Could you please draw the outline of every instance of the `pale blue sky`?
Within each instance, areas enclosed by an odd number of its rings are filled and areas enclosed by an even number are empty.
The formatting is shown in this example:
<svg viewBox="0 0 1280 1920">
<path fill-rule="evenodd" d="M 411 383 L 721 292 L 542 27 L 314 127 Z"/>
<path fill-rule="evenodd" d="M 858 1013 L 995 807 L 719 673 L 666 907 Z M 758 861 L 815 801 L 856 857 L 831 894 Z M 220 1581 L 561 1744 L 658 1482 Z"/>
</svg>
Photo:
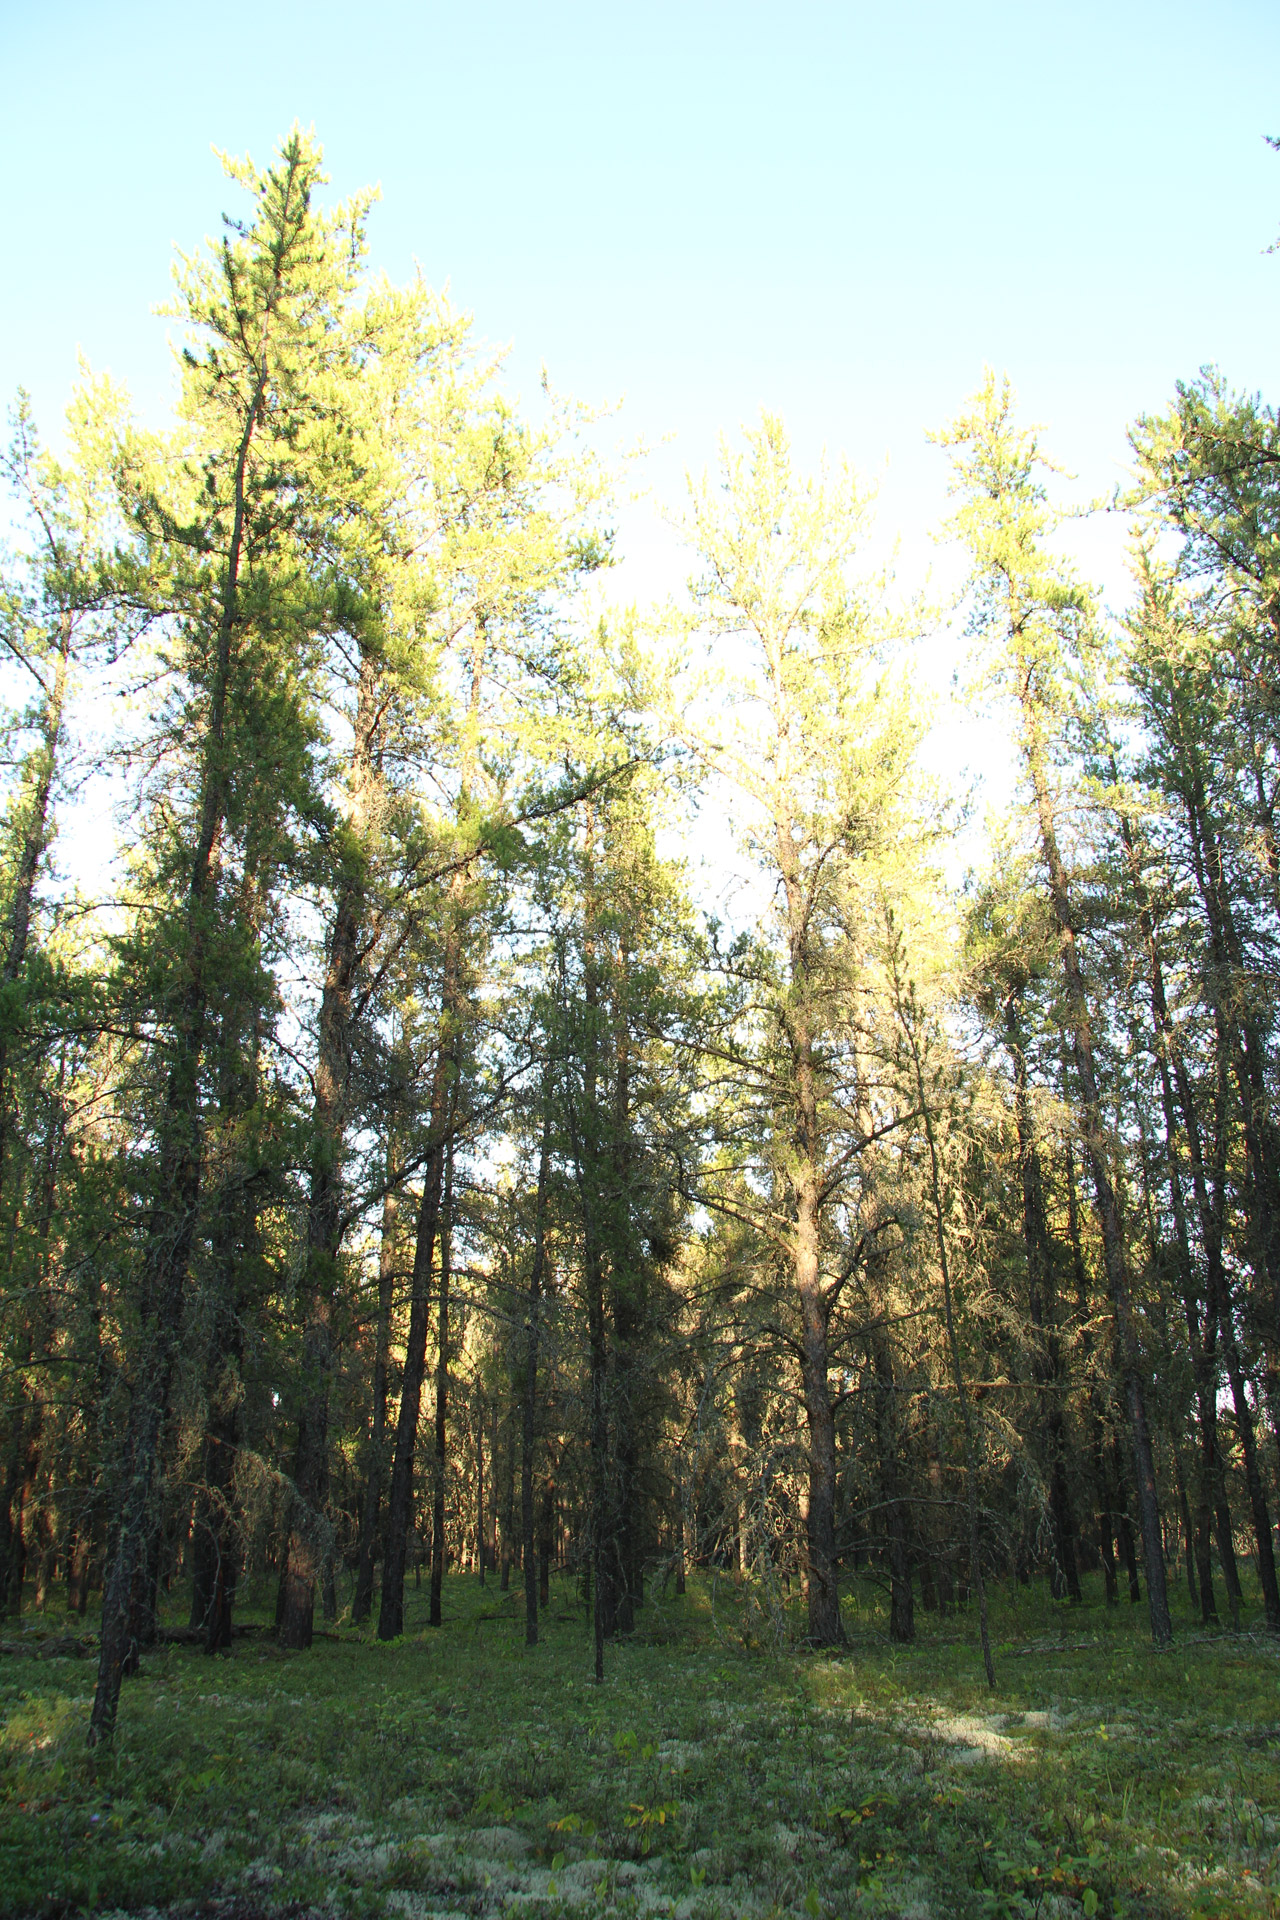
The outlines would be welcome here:
<svg viewBox="0 0 1280 1920">
<path fill-rule="evenodd" d="M 1280 228 L 1280 162 L 1261 137 L 1280 130 L 1280 9 L 1273 0 L 1112 0 L 792 4 L 388 4 L 361 10 L 320 0 L 224 0 L 212 9 L 136 0 L 0 0 L 9 294 L 0 308 L 0 387 L 29 384 L 46 419 L 62 406 L 78 349 L 131 382 L 148 411 L 161 405 L 168 376 L 150 306 L 165 296 L 170 247 L 212 231 L 231 194 L 209 152 L 211 143 L 263 156 L 294 117 L 317 124 L 338 191 L 377 179 L 386 196 L 372 223 L 377 260 L 399 275 L 416 255 L 432 281 L 447 279 L 488 338 L 514 341 L 516 378 L 527 387 L 545 358 L 558 385 L 591 399 L 624 393 L 632 432 L 678 432 L 676 460 L 702 464 L 715 434 L 768 403 L 782 411 L 806 449 L 824 441 L 872 467 L 888 452 L 907 473 L 931 470 L 920 436 L 960 403 L 986 360 L 1007 368 L 1067 459 L 1096 481 L 1122 456 L 1124 421 L 1210 357 L 1241 383 L 1276 390 L 1280 260 L 1262 252 Z"/>
<path fill-rule="evenodd" d="M 135 0 L 0 0 L 7 270 L 0 312 L 0 391 L 26 383 L 50 432 L 74 380 L 77 349 L 131 384 L 144 412 L 158 418 L 171 386 L 164 325 L 149 310 L 166 297 L 172 243 L 194 246 L 236 200 L 209 147 L 265 156 L 295 117 L 318 128 L 338 193 L 378 180 L 385 195 L 371 222 L 375 262 L 402 277 L 415 257 L 496 342 L 512 341 L 512 380 L 528 394 L 545 359 L 557 387 L 594 401 L 626 394 L 621 431 L 661 444 L 648 466 L 657 496 L 678 499 L 681 471 L 713 456 L 715 436 L 768 405 L 784 414 L 803 455 L 843 451 L 882 482 L 881 524 L 904 535 L 904 571 L 917 579 L 935 550 L 927 534 L 944 509 L 944 462 L 923 435 L 957 409 L 987 361 L 1007 371 L 1086 495 L 1108 489 L 1122 472 L 1125 423 L 1211 359 L 1238 383 L 1280 398 L 1280 256 L 1264 252 L 1280 229 L 1280 161 L 1262 137 L 1280 131 L 1280 7 L 1275 0 L 924 0 L 917 5 L 689 0 L 683 5 L 385 3 L 362 12 L 324 0 L 221 0 L 214 8 Z M 935 737 L 935 764 L 978 769 L 994 797 L 1008 784 L 1001 732 L 953 713 Z M 629 508 L 620 531 L 632 558 L 617 584 L 640 599 L 672 583 L 674 552 L 650 513 Z M 1122 527 L 1110 519 L 1084 534 L 1091 571 L 1123 593 Z M 920 660 L 926 677 L 945 684 L 959 651 L 944 632 Z"/>
<path fill-rule="evenodd" d="M 378 179 L 385 199 L 372 216 L 373 261 L 400 277 L 417 261 L 475 315 L 482 337 L 512 344 L 511 382 L 531 395 L 543 360 L 559 389 L 593 401 L 626 395 L 618 436 L 655 444 L 646 472 L 656 500 L 677 503 L 683 470 L 714 458 L 715 437 L 767 406 L 784 414 L 802 457 L 847 452 L 881 487 L 881 535 L 899 539 L 903 582 L 940 592 L 962 569 L 930 536 L 946 507 L 944 462 L 924 434 L 958 409 L 988 361 L 1007 372 L 1085 497 L 1108 491 L 1123 473 L 1126 422 L 1212 358 L 1240 385 L 1280 398 L 1280 256 L 1264 252 L 1280 228 L 1280 162 L 1262 136 L 1280 130 L 1280 8 L 1275 0 L 1039 0 L 924 0 L 914 6 L 649 0 L 647 5 L 386 3 L 363 12 L 325 0 L 220 0 L 214 9 L 142 0 L 0 0 L 8 265 L 0 318 L 0 390 L 29 385 L 47 432 L 57 426 L 79 350 L 129 383 L 144 414 L 161 418 L 171 387 L 164 326 L 149 310 L 167 297 L 172 244 L 193 248 L 237 199 L 208 148 L 265 156 L 294 119 L 316 124 L 338 194 Z M 941 696 L 928 764 L 1002 804 L 1014 777 L 1004 725 L 954 706 L 945 691 L 964 654 L 960 637 L 938 625 L 914 668 Z M 643 602 L 677 585 L 684 561 L 651 508 L 629 504 L 619 517 L 624 563 L 609 588 Z M 1126 597 L 1125 525 L 1106 515 L 1076 526 L 1080 556 L 1114 603 Z"/>
</svg>

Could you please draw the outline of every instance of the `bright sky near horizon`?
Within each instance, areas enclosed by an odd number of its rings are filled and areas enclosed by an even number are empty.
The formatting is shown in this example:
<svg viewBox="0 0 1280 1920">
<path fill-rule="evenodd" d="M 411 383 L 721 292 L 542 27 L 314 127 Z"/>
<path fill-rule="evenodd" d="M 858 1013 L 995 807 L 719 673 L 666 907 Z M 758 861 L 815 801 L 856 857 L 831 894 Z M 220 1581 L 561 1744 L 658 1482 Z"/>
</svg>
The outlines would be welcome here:
<svg viewBox="0 0 1280 1920">
<path fill-rule="evenodd" d="M 512 382 L 529 394 L 545 361 L 556 386 L 590 401 L 625 396 L 620 433 L 659 443 L 649 473 L 659 497 L 677 499 L 682 469 L 711 459 L 716 435 L 769 406 L 783 414 L 805 459 L 826 445 L 882 480 L 882 519 L 920 555 L 943 508 L 944 462 L 923 436 L 957 409 L 987 361 L 1009 372 L 1051 447 L 1093 495 L 1121 477 L 1127 421 L 1209 360 L 1239 385 L 1280 397 L 1280 258 L 1264 251 L 1280 230 L 1280 161 L 1262 137 L 1280 131 L 1280 9 L 1273 0 L 923 0 L 918 4 L 655 0 L 642 7 L 386 0 L 361 12 L 326 0 L 226 0 L 213 12 L 153 0 L 0 0 L 9 296 L 0 306 L 0 388 L 30 387 L 47 434 L 54 430 L 75 374 L 77 350 L 130 384 L 144 413 L 159 418 L 172 387 L 162 322 L 149 314 L 166 297 L 172 245 L 194 246 L 238 200 L 209 147 L 266 157 L 294 118 L 317 127 L 337 194 L 377 180 L 385 195 L 371 223 L 374 263 L 403 278 L 416 258 L 494 342 L 512 342 Z M 635 591 L 663 567 L 662 538 L 629 519 Z"/>
</svg>

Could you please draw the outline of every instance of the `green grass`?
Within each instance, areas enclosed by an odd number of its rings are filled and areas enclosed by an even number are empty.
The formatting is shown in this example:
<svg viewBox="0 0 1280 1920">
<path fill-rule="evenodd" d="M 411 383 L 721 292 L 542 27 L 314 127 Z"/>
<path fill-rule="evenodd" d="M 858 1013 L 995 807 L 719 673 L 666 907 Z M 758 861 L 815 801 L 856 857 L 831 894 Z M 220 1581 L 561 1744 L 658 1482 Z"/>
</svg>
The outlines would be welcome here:
<svg viewBox="0 0 1280 1920">
<path fill-rule="evenodd" d="M 1150 1650 L 1144 1608 L 1055 1608 L 1040 1591 L 994 1598 L 997 1693 L 984 1687 L 973 1619 L 921 1617 L 918 1646 L 893 1649 L 874 1588 L 857 1588 L 847 1604 L 850 1650 L 838 1658 L 755 1647 L 761 1616 L 722 1582 L 647 1605 L 638 1634 L 607 1649 L 606 1683 L 592 1683 L 588 1630 L 568 1586 L 554 1592 L 540 1647 L 524 1648 L 520 1596 L 458 1577 L 447 1586 L 445 1629 L 425 1629 L 425 1595 L 410 1590 L 409 1634 L 387 1647 L 345 1628 L 296 1657 L 249 1637 L 221 1660 L 178 1646 L 157 1651 L 124 1690 L 115 1752 L 93 1759 L 83 1747 L 94 1669 L 90 1659 L 0 1659 L 0 1913 L 52 1915 L 159 1910 L 245 1920 L 261 1915 L 671 1915 L 683 1920 L 742 1915 L 1259 1915 L 1280 1913 L 1280 1648 L 1260 1633 L 1205 1635 L 1184 1618 L 1172 1653 Z M 52 1616 L 26 1630 L 62 1630 Z"/>
</svg>

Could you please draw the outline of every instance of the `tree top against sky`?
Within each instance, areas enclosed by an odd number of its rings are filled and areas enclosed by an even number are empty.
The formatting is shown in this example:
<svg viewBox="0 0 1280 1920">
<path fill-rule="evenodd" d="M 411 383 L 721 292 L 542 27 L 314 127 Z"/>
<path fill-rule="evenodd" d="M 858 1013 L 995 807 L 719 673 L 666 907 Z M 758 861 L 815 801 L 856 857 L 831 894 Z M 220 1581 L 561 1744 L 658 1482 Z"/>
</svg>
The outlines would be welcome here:
<svg viewBox="0 0 1280 1920">
<path fill-rule="evenodd" d="M 56 422 L 74 375 L 77 349 L 133 386 L 147 413 L 166 405 L 164 359 L 142 314 L 166 301 L 170 246 L 216 228 L 229 194 L 209 147 L 266 159 L 293 120 L 315 124 L 338 195 L 380 180 L 385 197 L 370 226 L 374 262 L 402 280 L 415 258 L 495 340 L 512 340 L 516 383 L 531 392 L 544 358 L 558 387 L 595 400 L 626 393 L 625 427 L 675 444 L 657 463 L 658 488 L 713 457 L 715 433 L 770 407 L 782 413 L 806 461 L 825 443 L 870 471 L 892 454 L 885 506 L 895 524 L 922 517 L 916 492 L 941 496 L 942 464 L 922 443 L 989 363 L 1012 374 L 1027 415 L 1048 422 L 1055 449 L 1092 489 L 1116 479 L 1126 422 L 1210 359 L 1240 388 L 1274 387 L 1280 262 L 1264 253 L 1280 224 L 1280 162 L 1263 140 L 1280 129 L 1271 78 L 1280 52 L 1280 15 L 1263 0 L 1228 0 L 1210 13 L 1183 0 L 1019 6 L 1012 0 L 888 9 L 868 4 L 658 4 L 638 10 L 502 3 L 466 9 L 390 0 L 354 30 L 345 8 L 228 0 L 215 59 L 202 17 L 149 0 L 39 8 L 0 4 L 11 83 L 0 141 L 11 186 L 8 245 L 17 297 L 0 314 L 0 360 L 8 390 L 27 384 L 41 420 Z"/>
</svg>

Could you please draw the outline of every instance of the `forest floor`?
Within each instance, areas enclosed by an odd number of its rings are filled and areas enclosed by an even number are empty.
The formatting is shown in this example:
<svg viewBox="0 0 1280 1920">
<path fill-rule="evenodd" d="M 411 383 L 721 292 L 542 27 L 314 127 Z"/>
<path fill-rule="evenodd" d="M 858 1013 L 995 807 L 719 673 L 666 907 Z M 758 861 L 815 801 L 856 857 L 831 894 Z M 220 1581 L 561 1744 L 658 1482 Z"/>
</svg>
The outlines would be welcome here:
<svg viewBox="0 0 1280 1920">
<path fill-rule="evenodd" d="M 426 1589 L 411 1590 L 406 1638 L 386 1646 L 343 1626 L 297 1656 L 250 1632 L 219 1660 L 178 1644 L 158 1649 L 124 1690 L 115 1751 L 92 1758 L 83 1744 L 94 1675 L 92 1653 L 55 1655 L 52 1614 L 6 1628 L 40 1656 L 0 1655 L 0 1914 L 304 1919 L 634 1915 L 713 1920 L 726 1916 L 1280 1916 L 1280 1646 L 1261 1631 L 1204 1632 L 1184 1609 L 1172 1651 L 1151 1651 L 1144 1607 L 1056 1607 L 1038 1590 L 993 1597 L 997 1690 L 986 1690 L 971 1615 L 920 1616 L 917 1645 L 893 1648 L 875 1588 L 856 1589 L 846 1604 L 850 1648 L 839 1657 L 759 1646 L 763 1614 L 724 1580 L 691 1582 L 688 1596 L 650 1599 L 636 1635 L 608 1646 L 604 1685 L 593 1683 L 589 1630 L 570 1586 L 554 1587 L 538 1648 L 524 1647 L 521 1592 L 456 1576 L 446 1586 L 446 1627 L 426 1629 Z"/>
</svg>

